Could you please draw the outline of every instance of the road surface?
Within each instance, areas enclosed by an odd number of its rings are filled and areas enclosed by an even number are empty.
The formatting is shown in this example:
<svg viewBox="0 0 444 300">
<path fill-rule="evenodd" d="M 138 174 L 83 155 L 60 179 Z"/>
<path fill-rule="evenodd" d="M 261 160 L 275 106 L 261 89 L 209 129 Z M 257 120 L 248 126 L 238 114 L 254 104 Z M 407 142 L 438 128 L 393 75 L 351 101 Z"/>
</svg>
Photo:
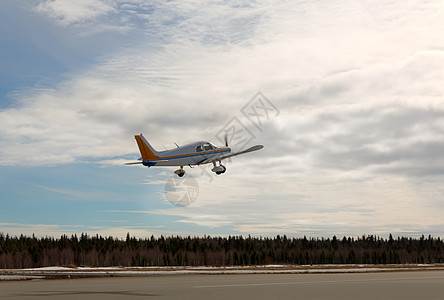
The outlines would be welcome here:
<svg viewBox="0 0 444 300">
<path fill-rule="evenodd" d="M 344 274 L 246 274 L 224 275 L 160 275 L 141 277 L 123 277 L 103 278 L 18 281 L 0 282 L 0 299 L 125 299 L 129 298 L 150 299 L 222 299 L 226 300 L 241 299 L 377 299 L 444 299 L 444 270 L 443 271 L 399 272 Z"/>
</svg>

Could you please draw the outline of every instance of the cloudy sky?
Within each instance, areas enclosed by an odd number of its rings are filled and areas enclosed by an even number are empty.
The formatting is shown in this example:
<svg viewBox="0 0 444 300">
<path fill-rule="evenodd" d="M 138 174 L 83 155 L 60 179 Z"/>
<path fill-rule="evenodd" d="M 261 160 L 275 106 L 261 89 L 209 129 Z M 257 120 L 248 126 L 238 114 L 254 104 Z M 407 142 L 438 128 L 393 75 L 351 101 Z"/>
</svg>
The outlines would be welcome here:
<svg viewBox="0 0 444 300">
<path fill-rule="evenodd" d="M 154 235 L 239 235 L 272 236 L 280 234 L 291 236 L 359 236 L 364 234 L 416 236 L 424 234 L 444 237 L 444 1 L 401 0 L 379 1 L 370 0 L 244 1 L 41 0 L 0 1 L 0 232 L 12 234 L 60 235 L 84 232 L 122 237 L 128 232 L 139 237 Z M 174 168 L 149 168 L 122 165 L 140 157 L 133 135 L 141 132 L 160 150 L 199 140 L 220 144 L 218 133 L 234 120 L 237 128 L 249 133 L 249 144 L 264 144 L 263 150 L 236 158 L 226 163 L 227 172 L 219 177 L 210 172 L 211 166 L 185 170 L 197 182 L 198 198 L 188 207 L 172 206 L 165 195 L 165 184 L 173 179 Z M 260 127 L 243 112 L 253 107 L 262 112 Z M 263 101 L 275 109 L 265 112 L 253 104 L 259 91 Z M 185 191 L 183 182 L 173 181 L 179 186 L 177 194 Z"/>
</svg>

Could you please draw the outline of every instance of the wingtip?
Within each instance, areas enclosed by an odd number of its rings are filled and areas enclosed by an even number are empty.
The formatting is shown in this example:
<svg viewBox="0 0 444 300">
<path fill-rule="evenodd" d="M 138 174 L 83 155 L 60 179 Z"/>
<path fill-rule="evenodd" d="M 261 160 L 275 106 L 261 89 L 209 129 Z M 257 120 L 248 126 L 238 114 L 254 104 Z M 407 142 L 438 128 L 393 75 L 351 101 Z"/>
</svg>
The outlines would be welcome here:
<svg viewBox="0 0 444 300">
<path fill-rule="evenodd" d="M 252 146 L 250 149 L 253 151 L 259 150 L 265 147 L 262 145 L 254 145 L 256 146 Z"/>
</svg>

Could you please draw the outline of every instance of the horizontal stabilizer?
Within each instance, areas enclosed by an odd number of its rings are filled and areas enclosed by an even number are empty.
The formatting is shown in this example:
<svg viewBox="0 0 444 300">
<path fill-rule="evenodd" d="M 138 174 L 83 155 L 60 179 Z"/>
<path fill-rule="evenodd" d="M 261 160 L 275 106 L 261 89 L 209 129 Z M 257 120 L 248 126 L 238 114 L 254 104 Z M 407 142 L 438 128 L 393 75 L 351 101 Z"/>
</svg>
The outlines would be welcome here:
<svg viewBox="0 0 444 300">
<path fill-rule="evenodd" d="M 126 163 L 123 165 L 131 165 L 140 164 L 144 163 L 140 161 L 138 162 L 132 162 Z"/>
</svg>

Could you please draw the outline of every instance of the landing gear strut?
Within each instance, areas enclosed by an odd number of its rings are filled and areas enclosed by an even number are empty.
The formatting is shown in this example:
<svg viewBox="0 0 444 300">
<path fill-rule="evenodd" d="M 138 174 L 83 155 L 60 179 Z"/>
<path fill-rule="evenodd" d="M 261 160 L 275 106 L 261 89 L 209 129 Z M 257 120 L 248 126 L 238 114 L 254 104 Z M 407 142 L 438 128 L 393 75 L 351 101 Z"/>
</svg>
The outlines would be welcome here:
<svg viewBox="0 0 444 300">
<path fill-rule="evenodd" d="M 222 165 L 220 161 L 219 160 L 219 165 L 216 165 L 216 162 L 213 162 L 214 167 L 213 167 L 211 171 L 216 173 L 218 175 L 225 173 L 226 169 L 226 167 Z"/>
<path fill-rule="evenodd" d="M 180 169 L 174 171 L 174 173 L 180 177 L 183 177 L 185 174 L 185 170 L 183 170 L 183 166 L 180 166 Z"/>
</svg>

